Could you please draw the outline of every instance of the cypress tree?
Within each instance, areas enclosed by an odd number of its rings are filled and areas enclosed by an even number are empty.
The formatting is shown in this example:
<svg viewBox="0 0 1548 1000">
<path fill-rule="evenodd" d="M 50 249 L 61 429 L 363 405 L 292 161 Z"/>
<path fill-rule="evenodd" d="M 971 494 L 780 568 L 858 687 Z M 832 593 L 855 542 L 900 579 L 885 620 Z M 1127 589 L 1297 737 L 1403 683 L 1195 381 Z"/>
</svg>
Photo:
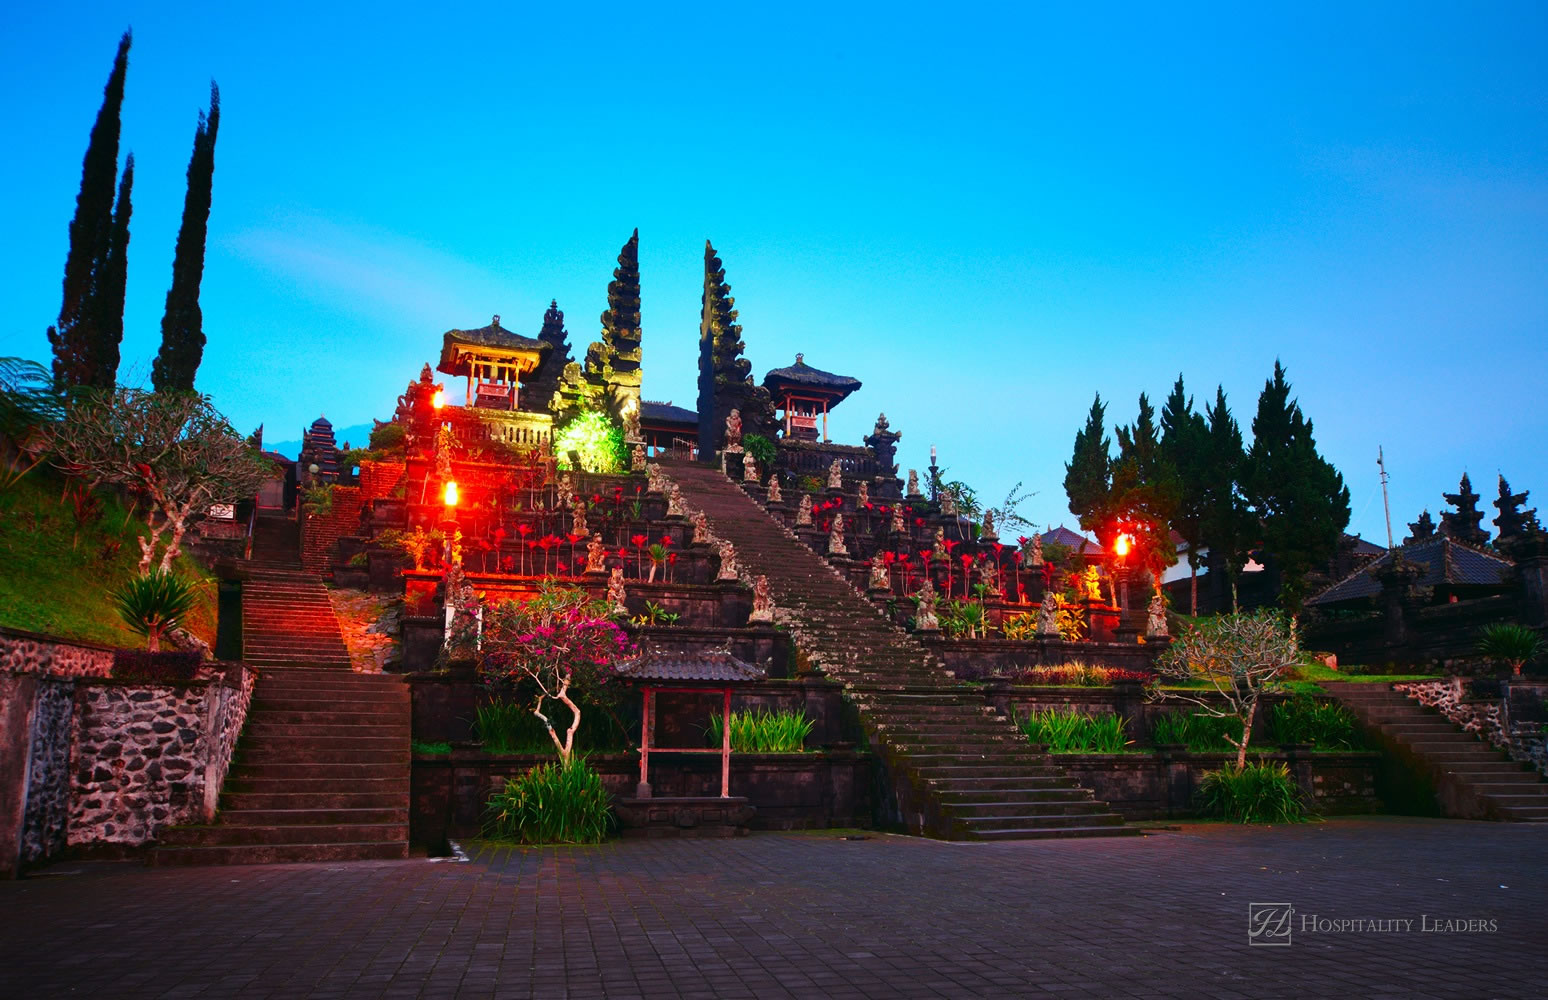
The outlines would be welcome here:
<svg viewBox="0 0 1548 1000">
<path fill-rule="evenodd" d="M 1336 552 L 1340 537 L 1350 518 L 1349 493 L 1340 473 L 1317 453 L 1312 424 L 1289 394 L 1290 390 L 1282 364 L 1276 361 L 1273 377 L 1266 381 L 1252 426 L 1254 438 L 1246 463 L 1245 490 L 1261 529 L 1265 552 L 1279 575 L 1280 603 L 1293 614 L 1298 613 L 1313 574 L 1325 572 Z"/>
<path fill-rule="evenodd" d="M 1206 434 L 1201 465 L 1201 510 L 1200 527 L 1202 544 L 1208 551 L 1210 577 L 1226 586 L 1233 611 L 1237 606 L 1237 582 L 1253 538 L 1254 524 L 1240 486 L 1246 458 L 1240 426 L 1230 411 L 1223 387 L 1218 385 L 1215 403 L 1206 409 Z M 1217 590 L 1222 601 L 1228 594 Z"/>
<path fill-rule="evenodd" d="M 1112 463 L 1109 456 L 1111 441 L 1105 434 L 1105 406 L 1097 393 L 1084 427 L 1076 434 L 1071 461 L 1067 463 L 1064 484 L 1069 501 L 1069 510 L 1077 517 L 1082 528 L 1095 533 L 1103 549 L 1108 549 L 1115 533 L 1112 517 Z"/>
<path fill-rule="evenodd" d="M 745 343 L 741 340 L 742 328 L 736 321 L 738 315 L 722 263 L 710 241 L 706 240 L 701 315 L 697 409 L 699 416 L 699 455 L 707 461 L 723 443 L 725 422 L 732 409 L 739 409 L 744 432 L 772 436 L 774 409 L 767 390 L 753 384 L 750 361 L 744 357 Z"/>
<path fill-rule="evenodd" d="M 637 227 L 618 255 L 618 264 L 608 288 L 608 309 L 601 314 L 602 341 L 591 343 L 585 361 L 584 377 L 598 392 L 638 398 L 641 381 L 641 292 L 638 259 L 638 232 Z"/>
<path fill-rule="evenodd" d="M 173 262 L 173 277 L 162 321 L 162 343 L 152 368 L 152 382 L 156 391 L 192 392 L 206 339 L 202 327 L 202 315 L 199 298 L 204 267 L 208 221 L 211 208 L 215 148 L 220 118 L 219 90 L 212 80 L 209 114 L 199 114 L 187 176 L 184 210 Z"/>
<path fill-rule="evenodd" d="M 1469 477 L 1465 472 L 1461 478 L 1458 493 L 1444 493 L 1442 497 L 1456 509 L 1441 513 L 1439 530 L 1444 535 L 1464 544 L 1480 547 L 1486 545 L 1489 539 L 1488 531 L 1479 526 L 1484 514 L 1478 507 L 1479 495 L 1472 488 Z"/>
<path fill-rule="evenodd" d="M 101 300 L 103 279 L 114 237 L 114 196 L 127 59 L 132 39 L 131 31 L 122 35 L 83 162 L 82 179 L 74 216 L 69 228 L 69 249 L 66 260 L 61 310 L 56 325 L 49 328 L 47 334 L 53 353 L 52 374 L 57 387 L 112 385 L 116 372 L 117 340 L 113 344 L 114 365 L 109 369 L 102 355 L 103 333 L 101 325 L 105 309 Z M 117 325 L 121 330 L 121 309 Z"/>
<path fill-rule="evenodd" d="M 111 388 L 115 383 L 124 329 L 123 322 L 127 277 L 127 247 L 130 239 L 129 226 L 132 213 L 131 196 L 134 172 L 134 158 L 132 152 L 127 156 L 114 211 L 112 235 L 103 273 L 99 302 L 101 307 L 95 385 L 102 388 Z"/>
<path fill-rule="evenodd" d="M 1127 561 L 1151 571 L 1157 584 L 1164 569 L 1176 561 L 1175 546 L 1171 543 L 1169 530 L 1176 508 L 1176 473 L 1164 459 L 1155 418 L 1155 410 L 1146 393 L 1140 393 L 1137 420 L 1132 426 L 1116 428 L 1120 455 L 1112 467 L 1112 506 L 1118 518 L 1126 524 L 1135 541 L 1135 552 Z"/>
<path fill-rule="evenodd" d="M 1197 573 L 1200 562 L 1205 493 L 1206 454 L 1208 431 L 1203 416 L 1194 411 L 1192 398 L 1186 395 L 1181 373 L 1160 414 L 1162 460 L 1171 477 L 1175 504 L 1172 525 L 1186 544 L 1190 571 L 1190 614 L 1197 615 L 1198 598 Z"/>
</svg>

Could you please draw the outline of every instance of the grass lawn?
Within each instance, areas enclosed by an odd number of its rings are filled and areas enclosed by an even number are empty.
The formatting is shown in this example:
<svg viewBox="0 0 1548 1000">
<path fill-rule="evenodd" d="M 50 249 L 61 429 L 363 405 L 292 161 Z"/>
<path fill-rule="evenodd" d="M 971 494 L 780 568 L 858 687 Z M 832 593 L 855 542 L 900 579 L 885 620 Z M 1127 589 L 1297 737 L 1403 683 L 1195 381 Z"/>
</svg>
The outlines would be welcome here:
<svg viewBox="0 0 1548 1000">
<path fill-rule="evenodd" d="M 104 491 L 99 493 L 100 517 L 78 525 L 73 504 L 64 495 L 66 481 L 57 475 L 38 468 L 0 495 L 0 625 L 58 637 L 130 648 L 143 648 L 145 640 L 124 626 L 107 598 L 108 590 L 135 574 L 141 556 L 137 539 L 147 533 L 144 525 Z M 196 585 L 197 602 L 184 627 L 213 645 L 217 618 L 217 584 L 210 572 L 186 553 L 175 562 L 175 571 Z"/>
</svg>

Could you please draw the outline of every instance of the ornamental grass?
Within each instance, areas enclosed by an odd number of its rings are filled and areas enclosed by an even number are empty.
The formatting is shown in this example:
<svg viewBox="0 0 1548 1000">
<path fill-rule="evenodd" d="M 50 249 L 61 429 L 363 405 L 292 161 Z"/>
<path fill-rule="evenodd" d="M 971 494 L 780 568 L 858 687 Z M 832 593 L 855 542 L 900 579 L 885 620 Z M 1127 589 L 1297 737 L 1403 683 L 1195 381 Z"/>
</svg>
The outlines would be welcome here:
<svg viewBox="0 0 1548 1000">
<path fill-rule="evenodd" d="M 598 773 L 589 767 L 583 756 L 576 756 L 566 763 L 548 763 L 533 768 L 524 775 L 507 780 L 502 790 L 491 797 L 486 807 L 483 830 L 487 838 L 530 844 L 595 844 L 605 840 L 615 825 L 609 796 Z"/>
<path fill-rule="evenodd" d="M 814 727 L 814 722 L 801 712 L 756 710 L 752 712 L 731 712 L 730 717 L 732 750 L 741 753 L 798 753 L 804 750 L 805 741 Z M 723 741 L 723 721 L 721 715 L 713 714 L 706 734 L 711 746 L 721 746 Z"/>
<path fill-rule="evenodd" d="M 1297 786 L 1285 764 L 1260 762 L 1240 768 L 1228 767 L 1204 773 L 1197 793 L 1201 815 L 1241 823 L 1297 823 L 1306 821 L 1306 812 Z"/>
<path fill-rule="evenodd" d="M 1125 718 L 1115 715 L 1088 716 L 1081 713 L 1050 708 L 1035 712 L 1026 718 L 1017 721 L 1017 725 L 1030 742 L 1046 745 L 1050 753 L 1121 753 L 1128 744 Z"/>
</svg>

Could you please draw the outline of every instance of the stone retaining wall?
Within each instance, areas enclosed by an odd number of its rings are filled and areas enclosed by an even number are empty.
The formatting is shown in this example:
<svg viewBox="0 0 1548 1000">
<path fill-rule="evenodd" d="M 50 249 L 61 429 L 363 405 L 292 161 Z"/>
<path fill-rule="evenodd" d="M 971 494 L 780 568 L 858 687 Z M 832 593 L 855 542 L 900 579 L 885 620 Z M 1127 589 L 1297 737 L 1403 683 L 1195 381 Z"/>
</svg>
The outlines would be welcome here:
<svg viewBox="0 0 1548 1000">
<path fill-rule="evenodd" d="M 111 647 L 90 643 L 66 641 L 20 630 L 0 627 L 0 672 L 48 674 L 58 677 L 107 677 L 111 672 L 115 652 Z"/>
</svg>

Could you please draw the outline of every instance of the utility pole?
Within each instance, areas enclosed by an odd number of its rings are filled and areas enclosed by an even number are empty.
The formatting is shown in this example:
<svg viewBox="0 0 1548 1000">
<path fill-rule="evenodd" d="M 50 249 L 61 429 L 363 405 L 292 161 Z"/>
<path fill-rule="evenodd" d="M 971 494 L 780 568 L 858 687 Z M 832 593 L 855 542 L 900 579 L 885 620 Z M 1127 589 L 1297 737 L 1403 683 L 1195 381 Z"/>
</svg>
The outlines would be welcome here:
<svg viewBox="0 0 1548 1000">
<path fill-rule="evenodd" d="M 1390 507 L 1388 495 L 1388 475 L 1384 465 L 1384 457 L 1382 447 L 1378 446 L 1378 464 L 1383 494 L 1384 511 L 1386 523 L 1386 529 L 1389 551 L 1394 545 L 1390 517 Z"/>
</svg>

